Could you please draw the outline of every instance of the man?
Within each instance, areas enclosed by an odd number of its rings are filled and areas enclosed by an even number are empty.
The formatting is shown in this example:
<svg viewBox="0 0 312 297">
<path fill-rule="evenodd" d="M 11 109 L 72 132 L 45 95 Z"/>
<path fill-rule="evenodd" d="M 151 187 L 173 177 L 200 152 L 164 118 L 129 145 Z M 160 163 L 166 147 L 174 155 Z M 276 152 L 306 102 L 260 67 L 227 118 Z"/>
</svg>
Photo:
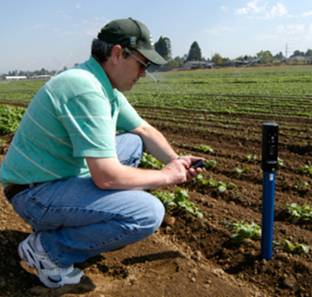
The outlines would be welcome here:
<svg viewBox="0 0 312 297">
<path fill-rule="evenodd" d="M 81 262 L 102 252 L 114 250 L 149 236 L 160 226 L 164 215 L 164 208 L 158 199 L 143 190 L 161 186 L 179 184 L 189 180 L 201 169 L 194 169 L 190 165 L 199 159 L 189 156 L 179 158 L 162 134 L 139 116 L 120 91 L 130 90 L 143 75 L 149 63 L 160 65 L 166 62 L 153 48 L 148 29 L 143 23 L 130 18 L 112 21 L 102 28 L 92 45 L 92 55 L 89 60 L 73 69 L 68 70 L 52 78 L 35 95 L 24 116 L 1 166 L 0 176 L 6 196 L 20 216 L 33 227 L 33 233 L 18 245 L 18 253 L 20 258 L 36 269 L 40 280 L 45 286 L 53 288 L 80 282 L 83 272 L 72 265 Z M 161 170 L 150 170 L 137 168 L 143 151 L 143 145 L 153 155 L 167 165 Z M 116 136 L 117 131 L 128 132 Z"/>
</svg>

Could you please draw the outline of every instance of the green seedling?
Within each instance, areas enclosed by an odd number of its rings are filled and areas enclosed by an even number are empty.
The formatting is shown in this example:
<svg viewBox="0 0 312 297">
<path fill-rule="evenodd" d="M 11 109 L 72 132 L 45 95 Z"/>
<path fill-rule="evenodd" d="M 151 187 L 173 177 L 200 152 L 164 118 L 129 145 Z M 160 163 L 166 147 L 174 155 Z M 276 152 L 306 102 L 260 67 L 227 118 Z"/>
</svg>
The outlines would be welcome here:
<svg viewBox="0 0 312 297">
<path fill-rule="evenodd" d="M 206 169 L 211 169 L 216 167 L 217 165 L 217 161 L 212 159 L 210 160 L 205 160 L 204 163 Z"/>
<path fill-rule="evenodd" d="M 282 244 L 281 244 L 284 251 L 295 254 L 308 254 L 310 249 L 310 246 L 302 243 L 293 243 L 286 239 L 282 241 Z"/>
<path fill-rule="evenodd" d="M 159 198 L 162 202 L 164 205 L 166 209 L 171 210 L 178 211 L 182 210 L 190 214 L 199 218 L 203 218 L 203 214 L 200 210 L 189 198 L 188 192 L 184 189 L 178 188 L 174 193 L 166 191 L 153 191 L 152 194 Z"/>
<path fill-rule="evenodd" d="M 283 159 L 282 159 L 278 157 L 277 162 L 278 166 L 280 167 L 284 167 L 285 166 L 284 163 Z"/>
<path fill-rule="evenodd" d="M 258 159 L 257 155 L 253 154 L 248 154 L 244 157 L 244 161 L 249 162 L 254 162 L 258 161 Z"/>
<path fill-rule="evenodd" d="M 305 181 L 300 180 L 295 183 L 294 187 L 299 194 L 302 195 L 306 194 L 309 191 L 310 185 L 309 183 Z"/>
<path fill-rule="evenodd" d="M 288 215 L 288 220 L 294 223 L 301 222 L 312 222 L 312 207 L 306 204 L 302 206 L 299 205 L 295 203 L 291 203 L 286 206 L 286 211 Z"/>
<path fill-rule="evenodd" d="M 310 175 L 308 176 L 312 177 L 312 166 L 310 165 L 304 165 L 304 166 L 298 169 L 299 174 L 300 173 Z"/>
<path fill-rule="evenodd" d="M 261 229 L 259 225 L 253 222 L 249 223 L 242 221 L 241 222 L 235 223 L 230 224 L 230 229 L 232 230 L 233 234 L 231 235 L 231 239 L 236 242 L 240 243 L 246 239 L 258 240 L 261 236 Z"/>
<path fill-rule="evenodd" d="M 194 146 L 193 148 L 198 151 L 206 153 L 213 153 L 214 151 L 212 147 L 211 146 L 202 144 L 203 145 Z"/>
<path fill-rule="evenodd" d="M 162 169 L 164 166 L 164 164 L 155 158 L 151 155 L 147 153 L 144 152 L 140 163 L 140 167 L 144 168 L 153 169 Z"/>
<path fill-rule="evenodd" d="M 242 168 L 238 167 L 235 167 L 233 170 L 233 172 L 236 177 L 240 177 L 250 172 L 250 169 L 247 167 Z"/>
<path fill-rule="evenodd" d="M 193 180 L 194 183 L 200 186 L 214 189 L 215 190 L 220 194 L 237 187 L 234 183 L 230 183 L 228 184 L 224 182 L 215 180 L 215 179 L 212 178 L 206 179 L 203 174 L 198 174 Z"/>
<path fill-rule="evenodd" d="M 226 192 L 227 188 L 227 184 L 223 182 L 220 181 L 219 180 L 216 188 L 218 193 L 222 193 Z"/>
</svg>

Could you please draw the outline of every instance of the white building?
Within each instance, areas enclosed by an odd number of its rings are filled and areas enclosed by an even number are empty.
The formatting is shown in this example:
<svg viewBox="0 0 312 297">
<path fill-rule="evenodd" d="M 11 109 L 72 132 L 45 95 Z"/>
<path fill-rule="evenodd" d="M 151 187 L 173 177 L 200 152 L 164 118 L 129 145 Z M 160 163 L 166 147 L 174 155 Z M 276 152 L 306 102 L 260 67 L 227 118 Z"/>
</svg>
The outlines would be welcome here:
<svg viewBox="0 0 312 297">
<path fill-rule="evenodd" d="M 27 77 L 25 76 L 5 76 L 5 79 L 8 80 L 20 80 L 27 79 Z"/>
<path fill-rule="evenodd" d="M 47 74 L 43 75 L 34 75 L 29 78 L 32 79 L 39 79 L 46 80 L 51 78 L 51 75 Z"/>
</svg>

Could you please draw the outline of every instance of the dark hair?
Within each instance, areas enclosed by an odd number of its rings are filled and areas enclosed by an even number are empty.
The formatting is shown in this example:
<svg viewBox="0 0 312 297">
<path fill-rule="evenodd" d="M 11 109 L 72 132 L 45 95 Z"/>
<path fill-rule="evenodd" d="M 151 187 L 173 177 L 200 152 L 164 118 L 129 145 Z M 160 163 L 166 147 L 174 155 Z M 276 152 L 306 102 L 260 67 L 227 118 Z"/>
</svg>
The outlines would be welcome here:
<svg viewBox="0 0 312 297">
<path fill-rule="evenodd" d="M 96 38 L 92 41 L 91 52 L 92 57 L 96 59 L 99 63 L 103 63 L 104 62 L 109 58 L 111 54 L 112 48 L 114 45 L 115 44 L 110 44 Z"/>
<path fill-rule="evenodd" d="M 108 43 L 99 39 L 95 38 L 92 43 L 91 52 L 92 57 L 94 58 L 101 64 L 107 60 L 111 55 L 112 49 L 115 44 Z M 123 55 L 125 59 L 126 58 L 131 54 L 129 51 L 123 51 Z M 124 47 L 122 44 L 121 46 L 124 48 Z"/>
</svg>

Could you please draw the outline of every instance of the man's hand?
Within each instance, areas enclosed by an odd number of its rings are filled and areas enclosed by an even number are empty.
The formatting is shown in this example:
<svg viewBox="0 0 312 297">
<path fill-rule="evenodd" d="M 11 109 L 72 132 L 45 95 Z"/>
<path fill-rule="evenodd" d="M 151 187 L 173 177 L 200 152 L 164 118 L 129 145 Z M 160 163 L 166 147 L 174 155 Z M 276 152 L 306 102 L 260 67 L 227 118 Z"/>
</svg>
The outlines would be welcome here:
<svg viewBox="0 0 312 297">
<path fill-rule="evenodd" d="M 188 179 L 188 171 L 187 169 L 189 165 L 188 164 L 186 160 L 179 159 L 177 158 L 172 161 L 165 166 L 161 171 L 165 174 L 166 178 L 166 183 L 167 185 L 171 185 L 183 183 L 187 181 Z"/>
<path fill-rule="evenodd" d="M 199 157 L 188 156 L 184 156 L 175 159 L 169 163 L 164 168 L 162 171 L 167 175 L 168 181 L 168 185 L 174 184 L 178 184 L 183 183 L 189 181 L 204 169 L 200 168 L 202 167 L 193 168 L 192 165 L 193 164 L 198 161 L 203 159 L 197 158 Z"/>
</svg>

